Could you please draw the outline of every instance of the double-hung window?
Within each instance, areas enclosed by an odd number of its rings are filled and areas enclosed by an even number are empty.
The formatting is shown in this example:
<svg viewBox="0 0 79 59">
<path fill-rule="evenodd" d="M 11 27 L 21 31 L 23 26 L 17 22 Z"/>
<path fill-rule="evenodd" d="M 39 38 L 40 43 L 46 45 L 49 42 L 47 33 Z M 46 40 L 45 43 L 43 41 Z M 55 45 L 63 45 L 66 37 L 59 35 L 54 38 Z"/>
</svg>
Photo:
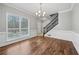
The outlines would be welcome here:
<svg viewBox="0 0 79 59">
<path fill-rule="evenodd" d="M 21 33 L 22 35 L 27 34 L 28 34 L 28 20 L 25 18 L 21 18 Z"/>
<path fill-rule="evenodd" d="M 14 38 L 19 37 L 24 35 L 28 35 L 28 21 L 26 17 L 18 16 L 10 14 L 8 14 L 7 18 L 8 16 L 8 38 Z"/>
</svg>

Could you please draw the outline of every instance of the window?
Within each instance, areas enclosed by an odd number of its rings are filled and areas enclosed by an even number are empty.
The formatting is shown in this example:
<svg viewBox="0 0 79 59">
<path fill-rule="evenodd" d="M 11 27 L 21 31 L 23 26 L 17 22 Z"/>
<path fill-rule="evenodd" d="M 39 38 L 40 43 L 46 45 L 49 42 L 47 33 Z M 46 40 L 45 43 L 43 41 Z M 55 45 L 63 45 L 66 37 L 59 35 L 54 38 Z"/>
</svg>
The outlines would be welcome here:
<svg viewBox="0 0 79 59">
<path fill-rule="evenodd" d="M 21 34 L 28 34 L 28 22 L 26 18 L 22 18 L 21 21 Z"/>
<path fill-rule="evenodd" d="M 8 18 L 8 37 L 15 37 L 16 36 L 17 38 L 19 31 L 19 18 L 20 17 L 16 16 L 9 15 Z"/>
<path fill-rule="evenodd" d="M 28 33 L 28 22 L 27 18 L 20 16 L 10 15 L 9 13 L 8 18 L 8 37 L 11 38 L 15 38 L 23 35 L 27 35 Z"/>
</svg>

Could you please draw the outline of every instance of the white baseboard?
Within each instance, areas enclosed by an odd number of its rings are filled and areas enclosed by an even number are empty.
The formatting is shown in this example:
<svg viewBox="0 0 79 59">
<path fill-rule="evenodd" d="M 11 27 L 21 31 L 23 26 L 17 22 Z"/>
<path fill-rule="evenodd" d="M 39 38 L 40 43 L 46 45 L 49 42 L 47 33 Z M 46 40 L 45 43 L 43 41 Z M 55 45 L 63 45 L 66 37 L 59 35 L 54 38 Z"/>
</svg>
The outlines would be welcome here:
<svg viewBox="0 0 79 59">
<path fill-rule="evenodd" d="M 51 35 L 48 37 L 52 37 L 64 40 L 72 41 L 74 45 L 74 46 L 76 49 L 79 55 L 79 34 L 72 31 L 68 31 L 60 30 L 51 30 L 53 31 L 49 31 L 46 35 L 46 36 Z"/>
<path fill-rule="evenodd" d="M 74 37 L 72 41 L 79 55 L 79 34 L 74 32 L 72 32 Z"/>
<path fill-rule="evenodd" d="M 21 37 L 16 39 L 16 40 L 7 41 L 7 42 L 0 43 L 0 47 L 2 47 L 13 43 L 21 41 L 26 40 L 30 38 L 34 37 L 36 36 L 30 36 L 32 37 L 28 36 L 24 36 L 26 37 Z"/>
<path fill-rule="evenodd" d="M 78 53 L 79 53 L 79 34 L 72 31 L 68 31 L 58 30 L 52 30 L 54 31 L 49 31 L 46 35 L 46 36 L 50 35 L 52 35 L 48 37 L 52 37 L 57 38 L 64 40 L 72 41 Z M 35 35 L 31 35 L 31 36 L 19 38 L 19 39 L 12 41 L 8 41 L 0 44 L 0 47 L 4 46 L 17 42 L 28 39 L 29 38 L 37 36 Z M 2 34 L 3 34 L 3 33 L 2 32 Z"/>
<path fill-rule="evenodd" d="M 36 32 L 35 31 L 31 31 L 33 32 L 29 35 L 27 35 L 20 37 L 8 40 L 7 41 L 8 37 L 7 39 L 7 33 L 5 32 L 0 32 L 0 40 L 1 38 L 0 43 L 0 47 L 4 46 L 17 42 L 31 38 L 36 36 Z"/>
</svg>

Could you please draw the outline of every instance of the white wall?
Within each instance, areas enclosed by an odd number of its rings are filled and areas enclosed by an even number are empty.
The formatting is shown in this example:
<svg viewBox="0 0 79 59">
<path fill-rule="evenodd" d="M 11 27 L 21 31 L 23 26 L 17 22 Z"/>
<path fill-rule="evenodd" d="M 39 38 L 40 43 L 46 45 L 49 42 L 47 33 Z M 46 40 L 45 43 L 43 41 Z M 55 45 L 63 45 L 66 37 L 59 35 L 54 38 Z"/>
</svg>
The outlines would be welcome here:
<svg viewBox="0 0 79 59">
<path fill-rule="evenodd" d="M 42 28 L 45 27 L 50 21 L 50 19 L 46 18 L 37 18 L 37 23 L 38 29 L 37 27 L 38 33 L 38 34 L 41 33 L 41 26 Z M 46 20 L 42 23 L 41 24 L 41 20 Z"/>
<path fill-rule="evenodd" d="M 41 32 L 41 23 L 40 19 L 37 19 L 37 33 L 40 34 Z"/>
<path fill-rule="evenodd" d="M 6 23 L 4 16 L 4 11 L 3 6 L 4 5 L 0 4 L 0 32 L 5 32 L 6 30 L 6 25 L 5 27 Z"/>
<path fill-rule="evenodd" d="M 69 12 L 59 13 L 59 18 L 58 18 L 59 20 L 58 25 L 53 29 L 56 30 L 71 30 L 71 22 L 72 24 L 71 19 L 71 11 L 67 11 Z"/>
<path fill-rule="evenodd" d="M 73 31 L 79 33 L 79 4 L 75 4 L 72 11 L 72 21 L 73 25 L 72 23 L 73 28 L 72 26 Z"/>
<path fill-rule="evenodd" d="M 37 19 L 33 16 L 32 16 L 29 14 L 23 13 L 25 12 L 19 11 L 19 10 L 5 5 L 1 4 L 0 5 L 0 32 L 3 33 L 1 32 L 6 32 L 6 13 L 12 13 L 17 15 L 24 16 L 30 21 L 30 26 L 29 24 L 30 28 L 30 33 L 29 37 L 32 37 L 37 35 L 37 28 L 36 21 Z M 7 38 L 3 39 L 5 40 L 2 39 L 2 41 L 0 39 L 1 43 L 3 41 L 6 41 Z M 26 12 L 27 12 L 27 11 L 26 10 Z"/>
<path fill-rule="evenodd" d="M 58 25 L 53 28 L 52 30 L 71 30 L 72 28 L 71 24 L 72 25 L 71 19 L 72 17 L 72 12 L 70 11 L 67 12 L 59 13 L 58 20 Z M 43 25 L 46 26 L 44 25 L 48 25 L 46 24 L 50 22 L 50 19 L 46 20 L 48 21 L 45 21 Z"/>
</svg>

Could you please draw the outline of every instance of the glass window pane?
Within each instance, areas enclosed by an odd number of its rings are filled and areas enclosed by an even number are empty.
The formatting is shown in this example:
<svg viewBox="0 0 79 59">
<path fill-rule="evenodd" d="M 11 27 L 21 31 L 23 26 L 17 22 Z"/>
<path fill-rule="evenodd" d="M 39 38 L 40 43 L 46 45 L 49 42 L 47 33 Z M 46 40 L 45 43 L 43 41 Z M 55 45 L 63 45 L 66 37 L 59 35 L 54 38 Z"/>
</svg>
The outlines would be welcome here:
<svg viewBox="0 0 79 59">
<path fill-rule="evenodd" d="M 27 35 L 28 33 L 28 20 L 26 18 L 22 18 L 19 16 L 12 15 L 8 15 L 8 37 L 10 38 L 14 38 L 18 37 L 22 35 Z M 20 25 L 21 23 L 21 28 L 20 29 Z M 19 19 L 20 17 L 21 19 Z M 21 22 L 19 21 L 21 20 Z M 21 30 L 21 31 L 20 32 L 20 30 Z"/>
<path fill-rule="evenodd" d="M 19 29 L 9 29 L 8 32 L 8 37 L 12 37 L 10 38 L 15 37 L 19 36 Z"/>
<path fill-rule="evenodd" d="M 9 15 L 8 18 L 8 28 L 19 28 L 19 17 L 17 16 L 13 16 Z"/>
<path fill-rule="evenodd" d="M 28 29 L 21 29 L 21 34 L 25 35 L 28 34 Z"/>
<path fill-rule="evenodd" d="M 28 20 L 24 18 L 22 18 L 21 23 L 21 28 L 28 28 Z"/>
</svg>

